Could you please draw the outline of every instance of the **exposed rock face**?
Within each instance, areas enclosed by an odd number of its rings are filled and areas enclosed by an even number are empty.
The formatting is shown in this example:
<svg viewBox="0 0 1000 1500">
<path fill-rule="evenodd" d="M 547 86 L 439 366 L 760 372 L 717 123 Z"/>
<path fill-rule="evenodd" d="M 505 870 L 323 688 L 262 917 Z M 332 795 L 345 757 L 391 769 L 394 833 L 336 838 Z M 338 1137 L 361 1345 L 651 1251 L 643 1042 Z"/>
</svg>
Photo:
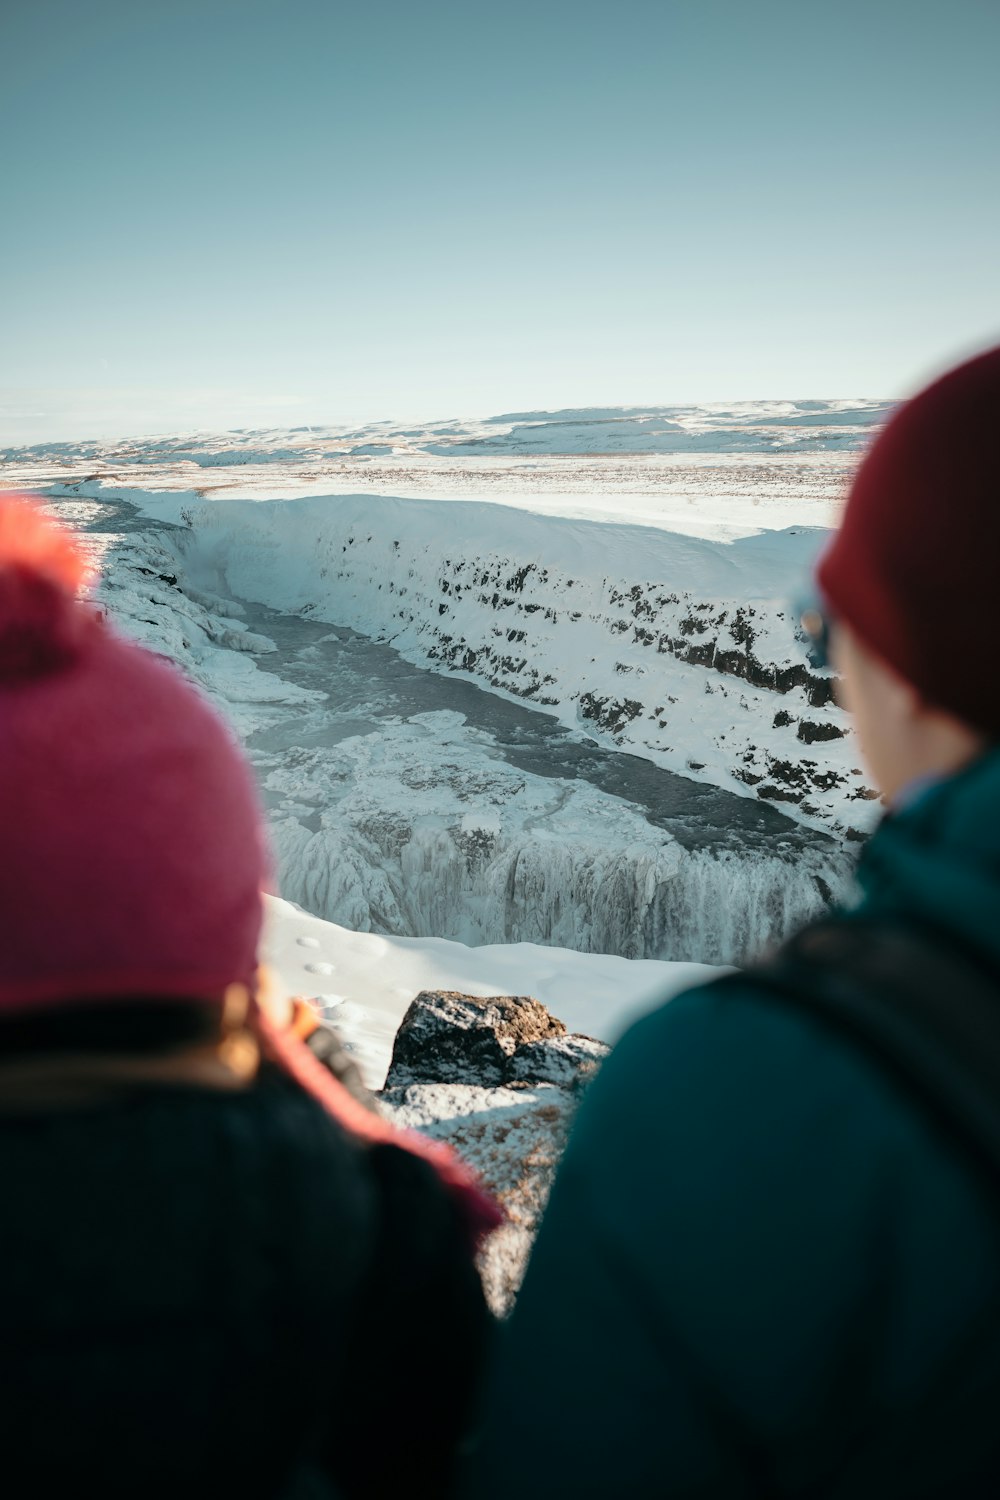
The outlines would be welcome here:
<svg viewBox="0 0 1000 1500">
<path fill-rule="evenodd" d="M 398 1030 L 385 1087 L 394 1088 L 416 1083 L 464 1083 L 493 1088 L 509 1080 L 512 1061 L 519 1048 L 566 1034 L 566 1027 L 539 1002 L 529 997 L 507 996 L 480 999 L 454 992 L 424 991 L 412 1002 Z"/>
<path fill-rule="evenodd" d="M 385 1090 L 380 1096 L 380 1108 L 393 1122 L 448 1142 L 477 1170 L 487 1188 L 503 1206 L 507 1220 L 489 1239 L 479 1261 L 489 1304 L 502 1316 L 510 1310 L 523 1276 L 530 1249 L 569 1130 L 580 1089 L 594 1074 L 609 1048 L 592 1038 L 567 1033 L 565 1026 L 538 1002 L 526 997 L 492 997 L 486 1000 L 451 992 L 423 992 L 413 1001 L 400 1028 Z"/>
<path fill-rule="evenodd" d="M 518 1048 L 510 1060 L 507 1075 L 509 1081 L 530 1084 L 553 1084 L 565 1089 L 573 1089 L 590 1080 L 598 1069 L 609 1049 L 604 1043 L 583 1035 L 569 1034 L 527 1043 Z"/>
<path fill-rule="evenodd" d="M 572 1092 L 550 1084 L 529 1088 L 484 1088 L 469 1084 L 422 1084 L 386 1091 L 380 1098 L 381 1111 L 401 1127 L 415 1129 L 453 1146 L 479 1175 L 485 1187 L 502 1205 L 506 1221 L 489 1237 L 478 1259 L 488 1303 L 498 1316 L 509 1313 L 521 1283 L 536 1232 L 569 1131 L 575 1100 Z"/>
<path fill-rule="evenodd" d="M 803 719 L 799 723 L 797 729 L 797 738 L 805 743 L 810 744 L 844 738 L 847 732 L 845 727 L 829 721 L 815 722 Z"/>
</svg>

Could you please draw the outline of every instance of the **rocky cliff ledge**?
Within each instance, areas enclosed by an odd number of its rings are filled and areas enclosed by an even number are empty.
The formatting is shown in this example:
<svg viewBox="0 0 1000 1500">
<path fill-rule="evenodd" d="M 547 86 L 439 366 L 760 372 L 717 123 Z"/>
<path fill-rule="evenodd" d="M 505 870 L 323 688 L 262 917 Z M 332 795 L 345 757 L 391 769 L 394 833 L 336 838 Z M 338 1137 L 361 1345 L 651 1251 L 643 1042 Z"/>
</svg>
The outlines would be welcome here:
<svg viewBox="0 0 1000 1500">
<path fill-rule="evenodd" d="M 396 1123 L 449 1143 L 475 1168 L 504 1209 L 507 1221 L 489 1240 L 479 1262 L 487 1295 L 494 1312 L 505 1315 L 513 1304 L 580 1094 L 610 1049 L 590 1037 L 572 1033 L 538 1001 L 524 996 L 500 996 L 481 999 L 454 992 L 427 990 L 413 1000 L 397 1033 L 391 1066 L 379 1100 L 381 1111 Z"/>
</svg>

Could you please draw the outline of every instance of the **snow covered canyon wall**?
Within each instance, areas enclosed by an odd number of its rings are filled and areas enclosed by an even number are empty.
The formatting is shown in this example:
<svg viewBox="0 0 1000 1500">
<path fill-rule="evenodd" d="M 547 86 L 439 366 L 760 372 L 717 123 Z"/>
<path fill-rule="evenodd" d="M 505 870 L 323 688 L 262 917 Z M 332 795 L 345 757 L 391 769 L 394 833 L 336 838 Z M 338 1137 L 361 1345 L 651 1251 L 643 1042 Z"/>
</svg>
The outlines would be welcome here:
<svg viewBox="0 0 1000 1500">
<path fill-rule="evenodd" d="M 824 533 L 804 526 L 722 543 L 642 527 L 599 524 L 475 503 L 339 495 L 290 501 L 189 503 L 172 496 L 174 514 L 190 526 L 189 565 L 236 595 L 356 629 L 391 644 L 410 660 L 463 674 L 545 710 L 603 743 L 748 796 L 775 803 L 803 822 L 848 838 L 860 837 L 871 825 L 875 793 L 865 784 L 856 743 L 833 697 L 830 675 L 812 668 L 790 599 L 807 575 Z"/>
</svg>

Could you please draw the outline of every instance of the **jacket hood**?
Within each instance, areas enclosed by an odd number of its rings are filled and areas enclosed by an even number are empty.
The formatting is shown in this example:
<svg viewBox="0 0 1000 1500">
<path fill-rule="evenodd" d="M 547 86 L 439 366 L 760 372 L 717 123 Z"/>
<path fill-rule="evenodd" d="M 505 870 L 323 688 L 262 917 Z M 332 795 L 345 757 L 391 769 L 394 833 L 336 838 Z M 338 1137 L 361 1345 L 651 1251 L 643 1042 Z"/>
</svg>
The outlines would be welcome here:
<svg viewBox="0 0 1000 1500">
<path fill-rule="evenodd" d="M 985 960 L 1000 968 L 1000 751 L 991 750 L 957 775 L 930 786 L 910 805 L 885 817 L 862 857 L 857 875 L 864 895 L 860 910 L 865 915 L 899 915 L 937 929 Z"/>
</svg>

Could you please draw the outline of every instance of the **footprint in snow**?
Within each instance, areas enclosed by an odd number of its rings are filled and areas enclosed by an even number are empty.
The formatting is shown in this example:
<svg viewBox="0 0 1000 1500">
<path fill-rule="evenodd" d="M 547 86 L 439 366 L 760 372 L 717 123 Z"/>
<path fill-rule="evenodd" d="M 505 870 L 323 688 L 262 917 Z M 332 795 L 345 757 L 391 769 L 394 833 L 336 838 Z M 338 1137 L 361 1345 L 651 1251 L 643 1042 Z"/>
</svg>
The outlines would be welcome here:
<svg viewBox="0 0 1000 1500">
<path fill-rule="evenodd" d="M 325 1012 L 341 1006 L 345 1003 L 345 997 L 341 995 L 332 993 L 323 993 L 314 997 L 316 1001 Z"/>
<path fill-rule="evenodd" d="M 335 973 L 335 966 L 330 963 L 321 961 L 304 964 L 305 972 L 321 975 L 329 975 Z"/>
<path fill-rule="evenodd" d="M 318 949 L 321 945 L 319 940 L 313 937 L 305 936 L 299 936 L 296 940 L 298 946 L 311 949 Z"/>
</svg>

